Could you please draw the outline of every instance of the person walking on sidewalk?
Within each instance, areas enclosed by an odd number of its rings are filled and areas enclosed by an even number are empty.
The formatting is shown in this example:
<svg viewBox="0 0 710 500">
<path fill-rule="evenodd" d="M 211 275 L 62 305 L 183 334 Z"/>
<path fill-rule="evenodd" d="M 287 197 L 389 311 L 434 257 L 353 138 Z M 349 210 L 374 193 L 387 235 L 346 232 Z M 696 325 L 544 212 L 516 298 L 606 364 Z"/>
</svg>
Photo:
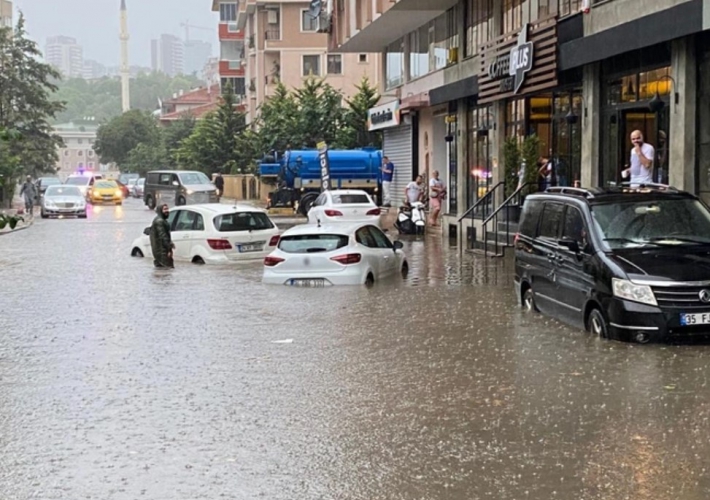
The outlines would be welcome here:
<svg viewBox="0 0 710 500">
<path fill-rule="evenodd" d="M 393 181 L 394 167 L 393 163 L 389 161 L 389 159 L 386 155 L 383 159 L 383 166 L 381 167 L 382 175 L 383 203 L 383 207 L 391 207 L 391 186 Z"/>
<path fill-rule="evenodd" d="M 446 195 L 446 191 L 443 183 L 439 178 L 439 172 L 435 170 L 432 177 L 429 182 L 430 210 L 431 210 L 430 221 L 430 225 L 434 227 L 438 226 L 438 219 L 442 206 L 442 200 Z"/>
<path fill-rule="evenodd" d="M 21 188 L 20 195 L 24 200 L 25 210 L 28 215 L 33 216 L 33 210 L 36 198 L 37 198 L 37 191 L 36 187 L 32 181 L 32 178 L 29 174 L 26 179 Z"/>
<path fill-rule="evenodd" d="M 217 172 L 216 176 L 214 180 L 214 184 L 217 190 L 217 201 L 219 202 L 221 197 L 223 196 L 224 190 L 224 179 L 222 176 L 221 172 Z"/>
<path fill-rule="evenodd" d="M 169 215 L 169 209 L 167 204 L 162 204 L 156 210 L 157 215 L 152 224 L 150 232 L 150 238 L 151 248 L 154 260 L 154 266 L 157 268 L 174 268 L 173 253 L 175 246 L 171 239 L 171 231 L 170 226 L 167 220 Z"/>
</svg>

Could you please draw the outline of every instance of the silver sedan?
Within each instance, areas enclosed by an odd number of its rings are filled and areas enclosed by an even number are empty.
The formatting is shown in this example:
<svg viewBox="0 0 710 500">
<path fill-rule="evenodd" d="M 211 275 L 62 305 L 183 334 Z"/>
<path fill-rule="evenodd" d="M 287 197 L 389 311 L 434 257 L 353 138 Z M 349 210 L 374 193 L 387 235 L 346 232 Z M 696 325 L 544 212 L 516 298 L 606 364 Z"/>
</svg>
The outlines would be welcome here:
<svg viewBox="0 0 710 500">
<path fill-rule="evenodd" d="M 80 189 L 76 186 L 62 185 L 57 186 L 49 186 L 45 192 L 42 199 L 41 210 L 41 217 L 46 218 L 53 216 L 75 216 L 81 218 L 87 218 L 87 208 L 86 201 Z"/>
</svg>

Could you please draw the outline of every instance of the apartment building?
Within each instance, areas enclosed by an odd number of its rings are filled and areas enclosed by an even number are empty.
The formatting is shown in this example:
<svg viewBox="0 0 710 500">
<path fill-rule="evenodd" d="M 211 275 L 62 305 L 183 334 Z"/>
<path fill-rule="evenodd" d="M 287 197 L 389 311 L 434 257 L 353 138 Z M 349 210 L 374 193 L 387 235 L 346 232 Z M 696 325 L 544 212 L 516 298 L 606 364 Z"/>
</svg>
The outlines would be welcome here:
<svg viewBox="0 0 710 500">
<path fill-rule="evenodd" d="M 162 34 L 159 38 L 151 41 L 151 61 L 152 71 L 161 72 L 172 77 L 185 73 L 185 48 L 182 40 L 174 35 L 166 34 Z"/>
<path fill-rule="evenodd" d="M 0 0 L 0 27 L 13 27 L 13 5 L 11 1 L 5 0 Z"/>
<path fill-rule="evenodd" d="M 56 166 L 59 177 L 63 179 L 80 171 L 98 171 L 102 169 L 98 158 L 93 149 L 93 145 L 96 139 L 98 127 L 95 123 L 89 122 L 87 123 L 67 123 L 54 126 L 53 130 L 54 134 L 62 138 L 64 143 L 63 147 L 59 148 L 58 153 L 58 160 Z"/>
<path fill-rule="evenodd" d="M 53 37 L 48 37 L 46 43 L 44 57 L 47 63 L 51 65 L 59 71 L 64 78 L 82 78 L 84 68 L 83 57 L 83 50 L 82 46 L 78 44 L 75 38 L 64 36 L 55 36 Z"/>
<path fill-rule="evenodd" d="M 503 143 L 508 138 L 536 134 L 541 140 L 540 154 L 553 157 L 559 185 L 605 185 L 621 182 L 620 170 L 630 161 L 630 132 L 639 128 L 656 150 L 654 179 L 698 193 L 710 202 L 710 108 L 695 105 L 710 97 L 710 2 L 704 0 L 374 0 L 323 0 L 328 19 L 330 51 L 345 54 L 380 52 L 383 57 L 382 104 L 371 111 L 371 127 L 384 129 L 384 152 L 395 162 L 398 188 L 419 173 L 430 175 L 436 168 L 447 185 L 445 232 L 456 231 L 456 221 L 504 177 Z"/>
<path fill-rule="evenodd" d="M 239 2 L 219 2 L 220 13 L 234 13 L 234 24 L 226 26 L 243 34 L 242 43 L 235 47 L 222 45 L 222 60 L 237 57 L 246 85 L 246 109 L 249 121 L 253 121 L 261 104 L 273 94 L 279 81 L 289 88 L 299 88 L 306 77 L 312 76 L 322 77 L 333 87 L 342 91 L 345 96 L 356 94 L 356 87 L 364 77 L 368 77 L 371 83 L 377 86 L 380 66 L 378 54 L 359 53 L 349 54 L 329 54 L 327 26 L 322 22 L 323 18 L 313 11 L 312 2 L 287 0 L 269 2 L 261 0 L 243 0 Z"/>
<path fill-rule="evenodd" d="M 237 101 L 242 109 L 245 105 L 247 89 L 245 78 L 244 43 L 244 30 L 237 27 L 238 2 L 232 1 L 213 0 L 212 10 L 219 13 L 218 35 L 220 44 L 217 69 L 217 76 L 222 92 L 229 85 L 237 97 Z"/>
</svg>

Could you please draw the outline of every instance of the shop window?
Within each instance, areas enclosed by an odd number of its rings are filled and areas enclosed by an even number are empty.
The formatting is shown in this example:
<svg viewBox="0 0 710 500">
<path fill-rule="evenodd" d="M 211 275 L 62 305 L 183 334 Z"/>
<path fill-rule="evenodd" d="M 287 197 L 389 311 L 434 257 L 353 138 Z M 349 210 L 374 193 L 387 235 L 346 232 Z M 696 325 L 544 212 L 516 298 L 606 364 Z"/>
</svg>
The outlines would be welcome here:
<svg viewBox="0 0 710 500">
<path fill-rule="evenodd" d="M 457 159 L 458 149 L 458 135 L 457 112 L 457 106 L 456 101 L 450 102 L 447 120 L 447 130 L 448 158 L 449 173 L 448 177 L 449 181 L 448 193 L 449 213 L 458 214 L 458 163 Z"/>
<path fill-rule="evenodd" d="M 386 49 L 385 74 L 386 72 L 386 88 L 389 89 L 400 86 L 404 83 L 404 44 L 402 38 L 389 45 Z"/>
<path fill-rule="evenodd" d="M 514 100 L 509 100 L 506 105 L 505 137 L 518 137 L 522 139 L 525 134 L 525 99 L 516 99 Z"/>
<path fill-rule="evenodd" d="M 494 36 L 493 29 L 493 0 L 467 0 L 465 4 L 465 34 L 466 38 L 465 45 L 465 54 L 467 58 L 476 55 L 479 51 L 482 45 Z"/>
<path fill-rule="evenodd" d="M 466 211 L 490 190 L 492 177 L 490 155 L 490 144 L 489 135 L 493 125 L 493 116 L 489 106 L 477 107 L 471 104 L 467 112 L 467 164 L 466 187 Z"/>
</svg>

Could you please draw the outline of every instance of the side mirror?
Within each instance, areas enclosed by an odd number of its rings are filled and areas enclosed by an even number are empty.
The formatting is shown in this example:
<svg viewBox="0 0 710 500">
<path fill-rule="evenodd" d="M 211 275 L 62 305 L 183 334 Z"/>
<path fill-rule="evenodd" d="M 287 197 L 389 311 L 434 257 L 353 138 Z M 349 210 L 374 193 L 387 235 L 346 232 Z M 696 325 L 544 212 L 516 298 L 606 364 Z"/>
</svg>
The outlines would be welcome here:
<svg viewBox="0 0 710 500">
<path fill-rule="evenodd" d="M 148 235 L 149 236 L 151 231 L 151 227 L 146 227 L 143 232 L 144 235 Z"/>
<path fill-rule="evenodd" d="M 558 240 L 558 245 L 565 248 L 574 253 L 580 253 L 580 248 L 579 244 L 576 240 L 568 239 Z"/>
<path fill-rule="evenodd" d="M 178 181 L 173 181 L 172 184 L 174 186 L 179 186 L 179 185 Z"/>
<path fill-rule="evenodd" d="M 402 242 L 398 240 L 393 242 L 393 246 L 395 250 L 399 250 L 403 249 L 404 246 Z"/>
</svg>

